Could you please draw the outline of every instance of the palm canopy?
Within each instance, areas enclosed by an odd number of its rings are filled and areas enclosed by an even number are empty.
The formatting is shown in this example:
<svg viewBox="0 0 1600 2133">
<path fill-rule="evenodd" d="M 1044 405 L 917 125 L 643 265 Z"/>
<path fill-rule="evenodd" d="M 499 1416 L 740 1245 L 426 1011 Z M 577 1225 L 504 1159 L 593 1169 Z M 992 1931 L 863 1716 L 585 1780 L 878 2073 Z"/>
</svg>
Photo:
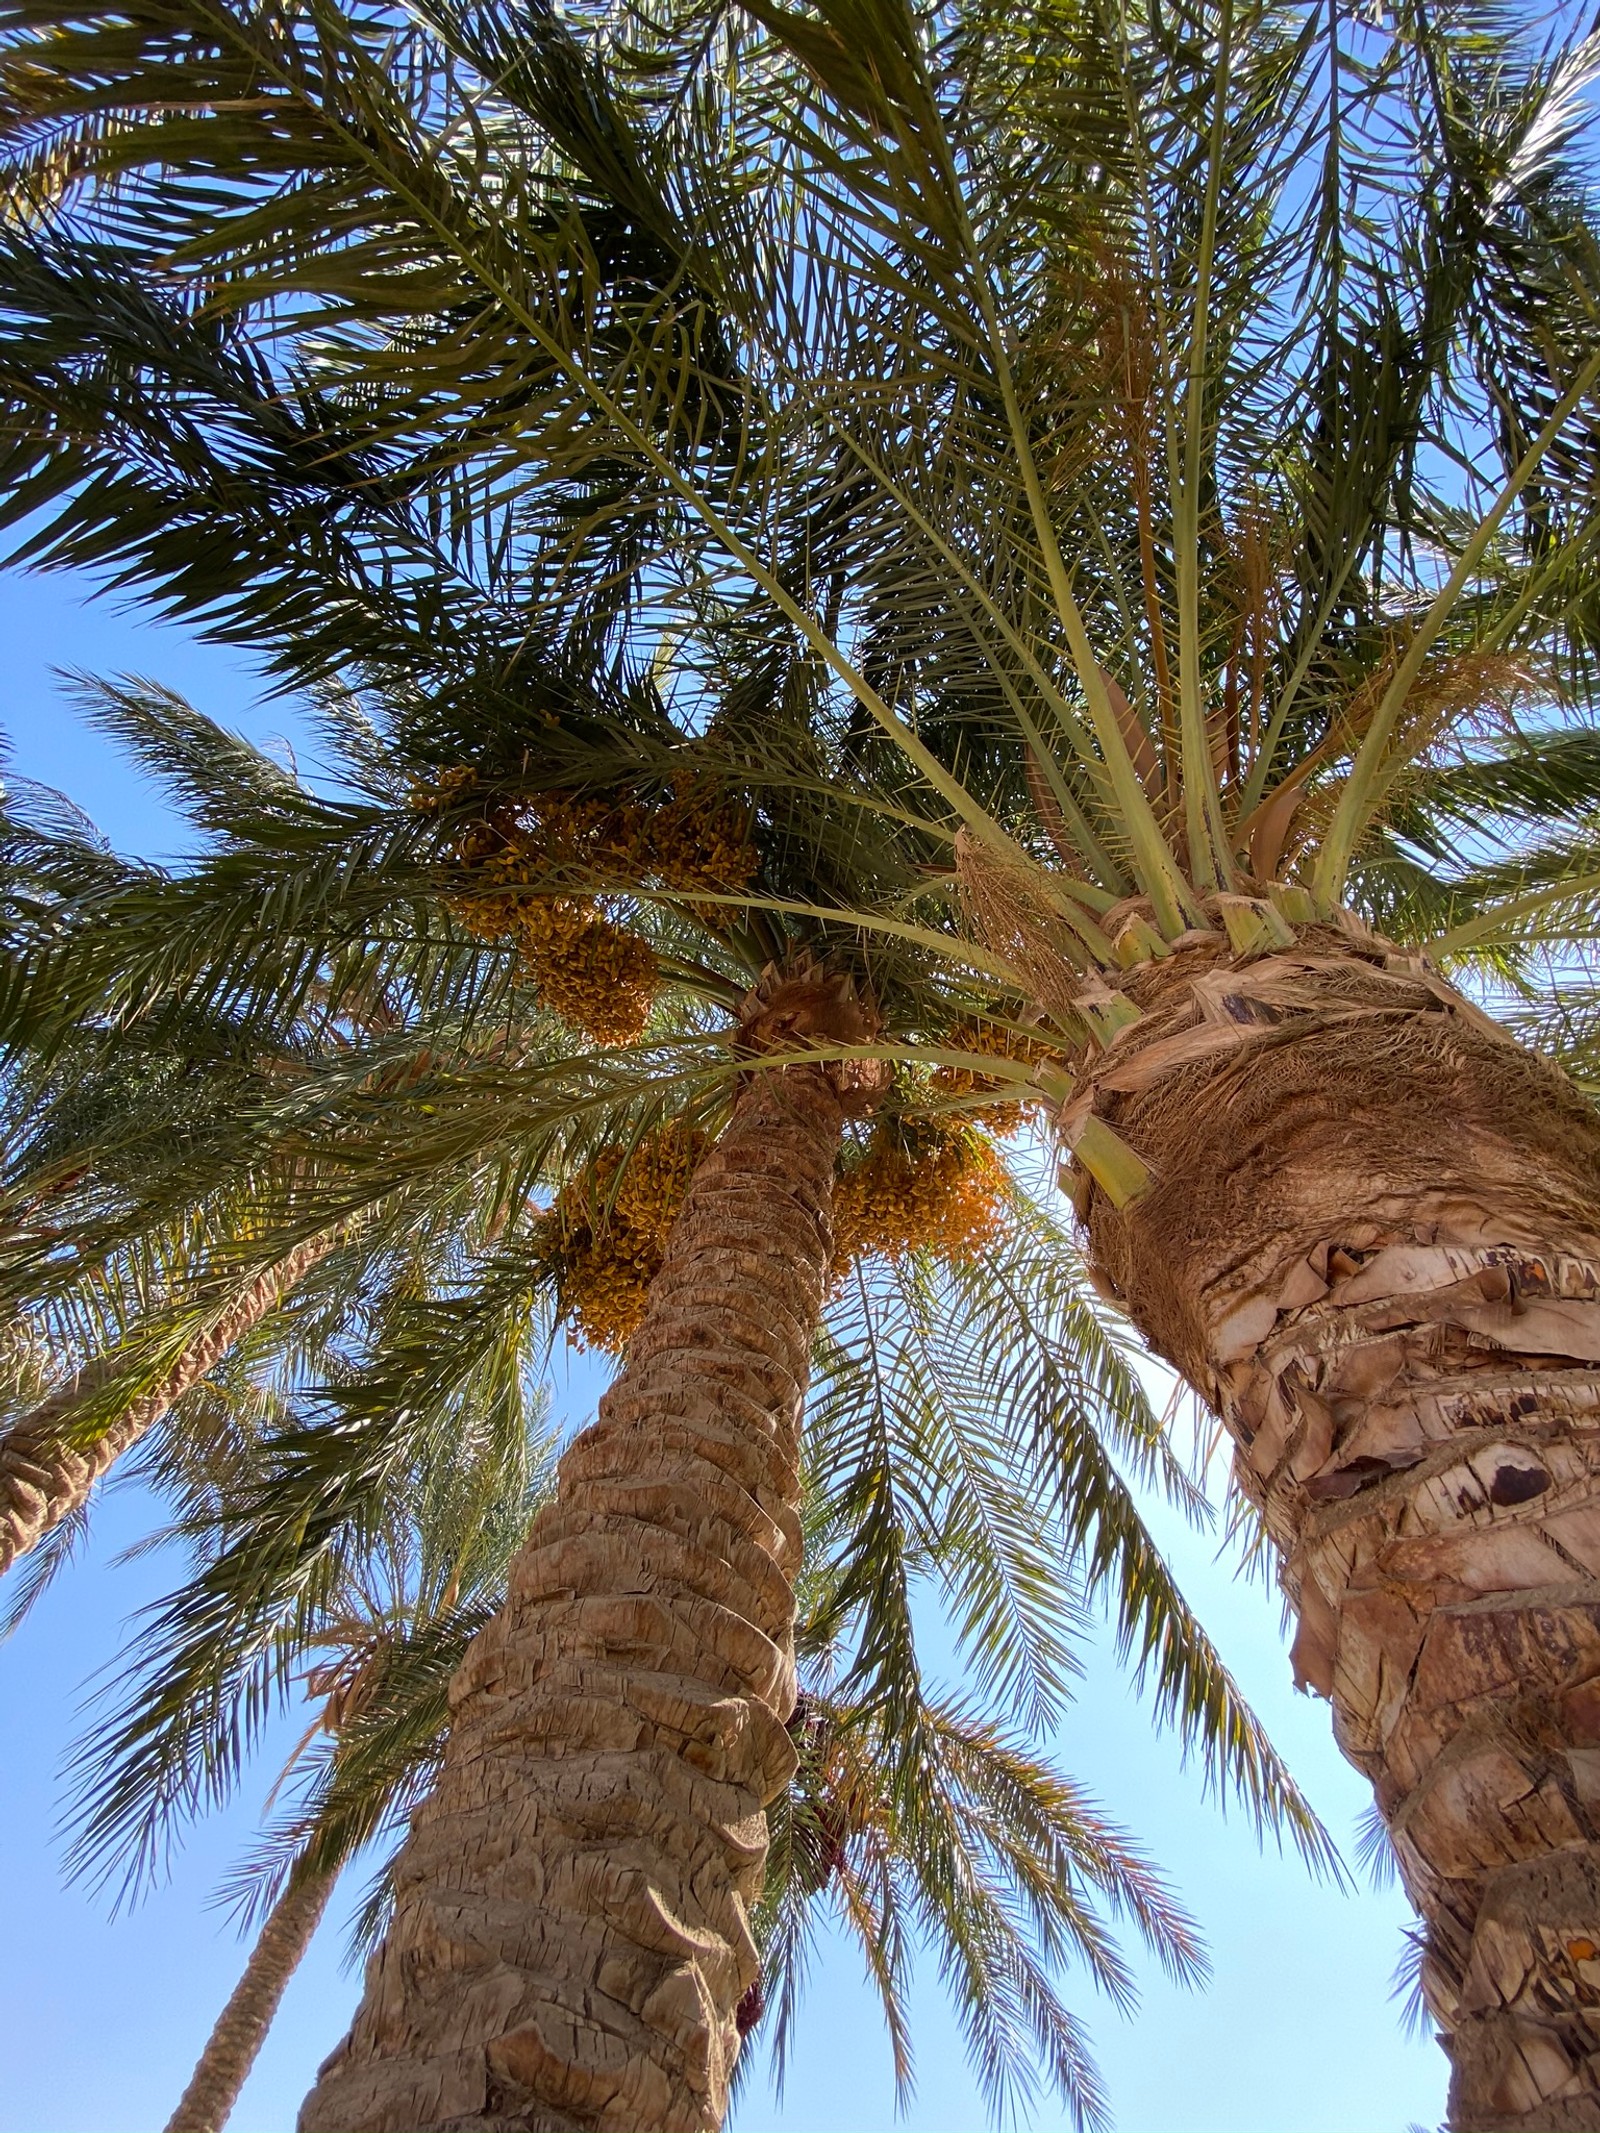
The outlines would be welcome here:
<svg viewBox="0 0 1600 2133">
<path fill-rule="evenodd" d="M 1593 751 L 1508 722 L 1517 697 L 1562 701 L 1586 682 L 1595 616 L 1583 561 L 1593 513 L 1596 258 L 1577 151 L 1590 47 L 1527 40 L 1481 8 L 1369 21 L 1267 3 L 1104 14 L 1080 5 L 779 7 L 433 7 L 397 25 L 384 10 L 165 4 L 109 15 L 32 0 L 14 8 L 3 92 L 14 208 L 6 369 L 15 515 L 44 506 L 31 553 L 98 563 L 275 650 L 314 606 L 309 573 L 328 562 L 382 612 L 342 654 L 392 660 L 397 626 L 445 662 L 458 634 L 494 645 L 506 717 L 552 776 L 529 706 L 567 723 L 555 645 L 625 635 L 636 672 L 650 656 L 693 727 L 708 674 L 759 673 L 771 705 L 795 663 L 837 705 L 855 763 L 873 766 L 878 820 L 914 818 L 941 875 L 958 828 L 1007 865 L 1031 863 L 1066 958 L 1083 968 L 1140 952 L 1127 897 L 1170 939 L 1212 894 L 1293 882 L 1324 909 L 1352 896 L 1410 934 L 1514 947 L 1535 911 L 1567 937 L 1587 937 L 1593 865 L 1585 824 L 1485 873 L 1439 852 L 1455 756 L 1510 757 L 1500 796 L 1536 776 L 1567 817 L 1587 818 Z M 330 667 L 348 618 L 322 609 L 288 660 Z M 417 722 L 440 763 L 474 759 L 451 734 L 446 685 Z M 272 538 L 268 499 L 294 511 L 292 539 Z"/>
<path fill-rule="evenodd" d="M 168 696 L 123 685 L 100 695 L 101 713 L 207 829 L 203 852 L 171 876 L 96 854 L 79 873 L 79 829 L 13 810 L 15 884 L 32 899 L 11 947 L 7 1023 L 20 1106 L 12 1191 L 25 1202 L 44 1179 L 64 1180 L 48 1238 L 18 1238 L 7 1296 L 47 1331 L 74 1324 L 125 1260 L 129 1323 L 117 1352 L 133 1368 L 166 1326 L 136 1277 L 169 1230 L 173 1307 L 192 1310 L 216 1223 L 224 1266 L 260 1244 L 275 1181 L 292 1186 L 281 1221 L 349 1231 L 301 1292 L 264 1320 L 241 1358 L 316 1394 L 215 1516 L 215 1550 L 163 1634 L 170 1654 L 142 1680 L 135 1731 L 153 1743 L 134 1795 L 105 1799 L 107 1841 L 141 1859 L 151 1831 L 131 1799 L 184 1799 L 195 1739 L 226 1688 L 260 1714 L 264 1639 L 302 1636 L 416 1458 L 447 1453 L 463 1407 L 515 1417 L 518 1363 L 572 1308 L 572 1259 L 552 1247 L 550 1194 L 621 1160 L 597 1197 L 620 1203 L 636 1171 L 648 1175 L 663 1133 L 716 1128 L 742 1072 L 721 1001 L 746 985 L 772 934 L 744 938 L 686 891 L 681 910 L 626 907 L 659 949 L 664 989 L 646 1031 L 629 1045 L 592 1046 L 554 1020 L 517 956 L 456 918 L 458 825 L 425 806 L 346 702 L 324 730 L 334 789 L 308 787 Z M 854 1695 L 904 1717 L 917 1693 L 911 1641 L 912 1561 L 931 1561 L 978 1674 L 1042 1723 L 1057 1710 L 1071 1671 L 1050 1562 L 1057 1552 L 1109 1612 L 1156 1700 L 1222 1788 L 1319 1857 L 1322 1837 L 1151 1543 L 1128 1476 L 1198 1509 L 1114 1332 L 1095 1315 L 1081 1257 L 1060 1225 L 1004 1172 L 991 1142 L 986 1173 L 1006 1217 L 983 1259 L 942 1263 L 921 1234 L 857 1219 L 856 1271 L 835 1295 L 815 1384 L 828 1425 L 828 1500 L 860 1509 L 838 1590 L 862 1627 Z M 926 1065 L 907 1068 L 841 1184 L 992 1090 L 942 1086 Z M 879 994 L 898 1050 L 950 1002 L 911 959 Z M 149 1058 L 153 1092 L 134 1105 L 112 1100 Z"/>
</svg>

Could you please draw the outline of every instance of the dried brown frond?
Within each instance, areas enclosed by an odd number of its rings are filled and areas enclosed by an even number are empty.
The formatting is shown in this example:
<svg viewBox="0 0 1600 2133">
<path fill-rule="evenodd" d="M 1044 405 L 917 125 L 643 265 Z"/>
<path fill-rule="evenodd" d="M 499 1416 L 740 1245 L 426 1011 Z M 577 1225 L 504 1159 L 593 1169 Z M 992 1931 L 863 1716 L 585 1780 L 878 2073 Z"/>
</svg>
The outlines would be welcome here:
<svg viewBox="0 0 1600 2133">
<path fill-rule="evenodd" d="M 1034 1001 L 1047 1011 L 1071 1022 L 1076 1017 L 1075 998 L 1081 983 L 1082 958 L 1076 953 L 1070 929 L 1053 906 L 1044 880 L 1006 862 L 963 828 L 956 833 L 955 848 L 958 895 L 962 914 L 974 936 L 1010 964 Z"/>
<path fill-rule="evenodd" d="M 1247 495 L 1221 532 L 1226 559 L 1225 596 L 1232 611 L 1224 666 L 1222 703 L 1211 715 L 1214 757 L 1221 782 L 1238 781 L 1260 747 L 1272 656 L 1281 631 L 1285 588 L 1293 561 L 1292 536 L 1266 496 Z"/>
<path fill-rule="evenodd" d="M 1388 742 L 1388 760 L 1397 766 L 1425 765 L 1442 741 L 1504 733 L 1519 699 L 1537 684 L 1526 660 L 1504 652 L 1470 649 L 1431 656 L 1411 686 Z M 1342 718 L 1317 753 L 1332 761 L 1354 752 L 1364 739 L 1406 652 L 1405 641 L 1396 639 L 1354 693 Z M 1285 836 L 1278 872 L 1289 874 L 1299 853 L 1315 845 L 1331 817 L 1344 783 L 1343 776 L 1308 782 Z"/>
<path fill-rule="evenodd" d="M 1110 445 L 1126 465 L 1150 465 L 1153 448 L 1153 412 L 1157 405 L 1162 357 L 1156 308 L 1132 258 L 1101 239 L 1060 266 L 1052 278 L 1059 308 L 1055 333 L 1042 341 L 1034 367 L 1041 375 L 1027 380 L 1045 392 L 1066 382 L 1083 414 L 1092 418 L 1094 448 L 1102 452 Z M 1056 484 L 1076 478 L 1088 460 L 1092 442 L 1083 425 L 1075 425 L 1050 470 Z"/>
</svg>

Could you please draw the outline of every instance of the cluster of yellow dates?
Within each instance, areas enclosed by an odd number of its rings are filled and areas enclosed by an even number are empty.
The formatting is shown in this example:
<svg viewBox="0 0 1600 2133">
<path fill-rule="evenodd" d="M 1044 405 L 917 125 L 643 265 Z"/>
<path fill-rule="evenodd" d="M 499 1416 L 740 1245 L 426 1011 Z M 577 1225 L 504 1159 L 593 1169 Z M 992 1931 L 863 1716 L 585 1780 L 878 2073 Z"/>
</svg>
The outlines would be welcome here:
<svg viewBox="0 0 1600 2133">
<path fill-rule="evenodd" d="M 657 963 L 649 945 L 637 932 L 606 914 L 604 892 L 562 891 L 561 875 L 615 880 L 623 897 L 627 885 L 736 894 L 750 883 L 758 864 L 744 811 L 714 780 L 688 769 L 674 779 L 670 796 L 649 805 L 621 792 L 590 794 L 551 791 L 516 800 L 486 794 L 482 816 L 462 830 L 453 856 L 470 882 L 451 891 L 446 904 L 478 939 L 511 943 L 546 1007 L 569 1026 L 602 1043 L 632 1043 L 645 1032 L 658 987 Z M 453 770 L 415 797 L 420 809 L 458 804 L 477 783 L 474 772 Z M 692 898 L 687 907 L 703 924 L 725 924 L 731 906 Z"/>
<path fill-rule="evenodd" d="M 842 1169 L 835 1188 L 833 1208 L 836 1275 L 862 1259 L 878 1256 L 896 1260 L 921 1249 L 952 1261 L 970 1257 L 994 1241 L 1003 1225 L 1007 1174 L 989 1136 L 969 1122 L 936 1118 L 882 1123 L 859 1158 Z"/>
<path fill-rule="evenodd" d="M 670 1121 L 627 1152 L 605 1149 L 583 1175 L 562 1189 L 545 1221 L 547 1239 L 556 1270 L 563 1313 L 577 1346 L 620 1353 L 643 1316 L 649 1285 L 662 1266 L 667 1236 L 686 1198 L 690 1182 L 710 1143 L 701 1130 Z"/>
<path fill-rule="evenodd" d="M 565 1319 L 578 1346 L 620 1353 L 642 1319 L 651 1282 L 663 1263 L 666 1240 L 710 1141 L 700 1130 L 670 1122 L 629 1151 L 605 1150 L 582 1177 L 562 1190 L 544 1223 Z M 876 1255 L 895 1260 L 920 1249 L 953 1261 L 970 1257 L 997 1239 L 1004 1224 L 1008 1174 L 988 1135 L 966 1121 L 884 1119 L 840 1171 L 834 1194 L 835 1276 L 839 1280 L 856 1262 Z"/>
<path fill-rule="evenodd" d="M 744 811 L 710 780 L 686 770 L 674 781 L 670 797 L 647 805 L 625 793 L 546 792 L 513 800 L 486 791 L 482 811 L 458 836 L 453 857 L 470 881 L 446 898 L 460 922 L 478 938 L 511 944 L 549 1011 L 601 1043 L 628 1043 L 643 1035 L 656 996 L 659 973 L 647 941 L 603 910 L 605 893 L 563 892 L 562 873 L 688 892 L 686 907 L 707 926 L 723 925 L 732 906 L 693 900 L 695 889 L 736 895 L 753 879 L 758 864 Z M 969 1258 L 992 1243 L 1003 1229 L 1009 1180 L 990 1133 L 1014 1131 L 1025 1107 L 1005 1102 L 983 1106 L 983 1128 L 962 1117 L 881 1117 L 864 1145 L 849 1149 L 837 1179 L 833 1208 L 836 1280 L 861 1260 L 927 1251 L 951 1262 Z M 567 1323 L 578 1346 L 619 1353 L 637 1328 L 673 1224 L 710 1142 L 701 1130 L 670 1122 L 625 1152 L 608 1149 L 560 1193 L 543 1221 L 544 1239 Z M 1028 1063 L 1048 1055 L 1048 1048 L 1010 1028 L 976 1021 L 959 1025 L 946 1039 L 947 1049 Z M 943 1066 L 925 1084 L 936 1099 L 1001 1094 L 1007 1083 L 973 1068 Z M 414 797 L 419 810 L 452 808 L 474 793 L 476 773 L 452 770 Z"/>
<path fill-rule="evenodd" d="M 944 1049 L 1008 1060 L 1029 1066 L 1061 1056 L 1058 1050 L 1039 1039 L 993 1022 L 968 1021 L 958 1024 L 943 1041 Z M 950 1066 L 939 1066 L 931 1076 L 932 1091 L 940 1097 L 991 1095 L 1004 1091 L 1008 1082 L 973 1068 Z M 1011 1134 L 1021 1125 L 1027 1106 L 1022 1101 L 983 1105 L 983 1125 L 992 1133 Z"/>
</svg>

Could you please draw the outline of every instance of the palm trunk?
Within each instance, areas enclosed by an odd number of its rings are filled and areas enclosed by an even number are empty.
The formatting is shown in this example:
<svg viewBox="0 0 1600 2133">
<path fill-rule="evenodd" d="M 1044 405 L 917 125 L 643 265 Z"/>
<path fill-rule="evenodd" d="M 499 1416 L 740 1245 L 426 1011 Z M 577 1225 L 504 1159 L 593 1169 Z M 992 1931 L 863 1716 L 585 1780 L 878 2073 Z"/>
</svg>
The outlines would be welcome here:
<svg viewBox="0 0 1600 2133">
<path fill-rule="evenodd" d="M 219 2133 L 230 2115 L 264 2041 L 288 1985 L 311 1942 L 338 1878 L 336 1870 L 292 1876 L 263 1926 L 239 1982 L 218 2019 L 165 2133 Z"/>
<path fill-rule="evenodd" d="M 841 1102 L 826 1067 L 760 1071 L 744 1088 L 727 1131 L 696 1176 L 622 1373 L 560 1463 L 557 1502 L 538 1519 L 513 1573 L 507 1607 L 476 1643 L 452 1687 L 453 1724 L 442 1772 L 395 1868 L 396 1911 L 350 2036 L 326 2064 L 301 2117 L 303 2133 L 613 2129 L 618 2133 L 707 2133 L 721 2124 L 739 2038 L 735 2011 L 760 1970 L 746 1915 L 763 1885 L 767 1805 L 787 1783 L 796 1758 L 784 1726 L 795 1698 L 792 1580 L 799 1561 L 798 1428 L 811 1342 L 824 1295 Z"/>
<path fill-rule="evenodd" d="M 1090 1108 L 1145 1160 L 1154 1186 L 1120 1211 L 1094 1186 L 1085 1203 L 1094 1254 L 1153 1346 L 1214 1404 L 1232 1433 L 1240 1482 L 1264 1513 L 1298 1617 L 1296 1680 L 1331 1698 L 1340 1747 L 1372 1780 L 1411 1896 L 1428 1925 L 1424 1988 L 1452 2060 L 1451 2124 L 1478 2133 L 1600 2127 L 1600 1120 L 1556 1070 L 1525 1052 L 1426 968 L 1355 924 L 1305 928 L 1293 951 L 1239 964 L 1222 941 L 1196 940 L 1126 976 L 1142 1016 L 1098 1059 L 1068 1134 Z"/>
<path fill-rule="evenodd" d="M 97 1483 L 183 1395 L 192 1389 L 332 1248 L 336 1235 L 326 1232 L 299 1245 L 255 1279 L 213 1323 L 187 1347 L 155 1387 L 131 1403 L 90 1445 L 73 1443 L 72 1420 L 113 1369 L 114 1357 L 88 1365 L 0 1437 L 0 1576 L 86 1501 Z"/>
</svg>

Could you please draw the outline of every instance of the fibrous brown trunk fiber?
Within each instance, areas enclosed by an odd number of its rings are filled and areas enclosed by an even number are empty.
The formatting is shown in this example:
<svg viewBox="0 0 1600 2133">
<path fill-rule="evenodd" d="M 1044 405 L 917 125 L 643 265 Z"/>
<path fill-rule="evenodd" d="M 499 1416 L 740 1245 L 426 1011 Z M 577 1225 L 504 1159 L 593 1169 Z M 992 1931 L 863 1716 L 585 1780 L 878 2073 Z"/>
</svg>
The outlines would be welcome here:
<svg viewBox="0 0 1600 2133">
<path fill-rule="evenodd" d="M 165 2133 L 220 2133 L 235 2105 L 288 1986 L 313 1937 L 338 1877 L 336 1872 L 306 1872 L 291 1878 L 263 1925 L 241 1977 L 215 2025 Z"/>
<path fill-rule="evenodd" d="M 743 1089 L 727 1132 L 696 1174 L 620 1376 L 560 1463 L 557 1501 L 539 1517 L 512 1574 L 510 1597 L 457 1674 L 444 1768 L 395 1867 L 395 1913 L 349 2038 L 325 2065 L 301 2118 L 302 2133 L 418 2133 L 418 2129 L 699 2133 L 720 2126 L 739 2040 L 735 2011 L 759 1969 L 746 1913 L 761 1889 L 767 1844 L 765 1806 L 789 1780 L 795 1757 L 785 1726 L 795 1696 L 792 1580 L 799 1561 L 798 1429 L 811 1343 L 825 1291 L 841 1103 L 827 1068 L 760 1070 Z"/>
<path fill-rule="evenodd" d="M 0 1437 L 0 1576 L 84 1503 L 103 1476 L 273 1308 L 333 1246 L 335 1234 L 325 1233 L 302 1243 L 258 1276 L 180 1356 L 154 1388 L 134 1401 L 88 1445 L 73 1442 L 73 1420 L 112 1369 L 111 1360 L 88 1365 Z"/>
<path fill-rule="evenodd" d="M 1372 1779 L 1409 1892 L 1428 1925 L 1423 1984 L 1453 2063 L 1451 2123 L 1467 2133 L 1600 2128 L 1600 1120 L 1556 1070 L 1523 1050 L 1428 969 L 1355 923 L 1302 928 L 1292 949 L 1240 962 L 1220 936 L 1194 936 L 1122 981 L 1142 1013 L 1097 1059 L 1065 1122 L 1070 1137 L 1091 1107 L 1151 1168 L 1154 1186 L 1120 1211 L 1093 1185 L 1083 1200 L 1095 1257 L 1153 1346 L 1214 1404 L 1232 1433 L 1240 1482 L 1264 1512 L 1298 1616 L 1296 1679 L 1331 1698 L 1341 1748 Z"/>
</svg>

